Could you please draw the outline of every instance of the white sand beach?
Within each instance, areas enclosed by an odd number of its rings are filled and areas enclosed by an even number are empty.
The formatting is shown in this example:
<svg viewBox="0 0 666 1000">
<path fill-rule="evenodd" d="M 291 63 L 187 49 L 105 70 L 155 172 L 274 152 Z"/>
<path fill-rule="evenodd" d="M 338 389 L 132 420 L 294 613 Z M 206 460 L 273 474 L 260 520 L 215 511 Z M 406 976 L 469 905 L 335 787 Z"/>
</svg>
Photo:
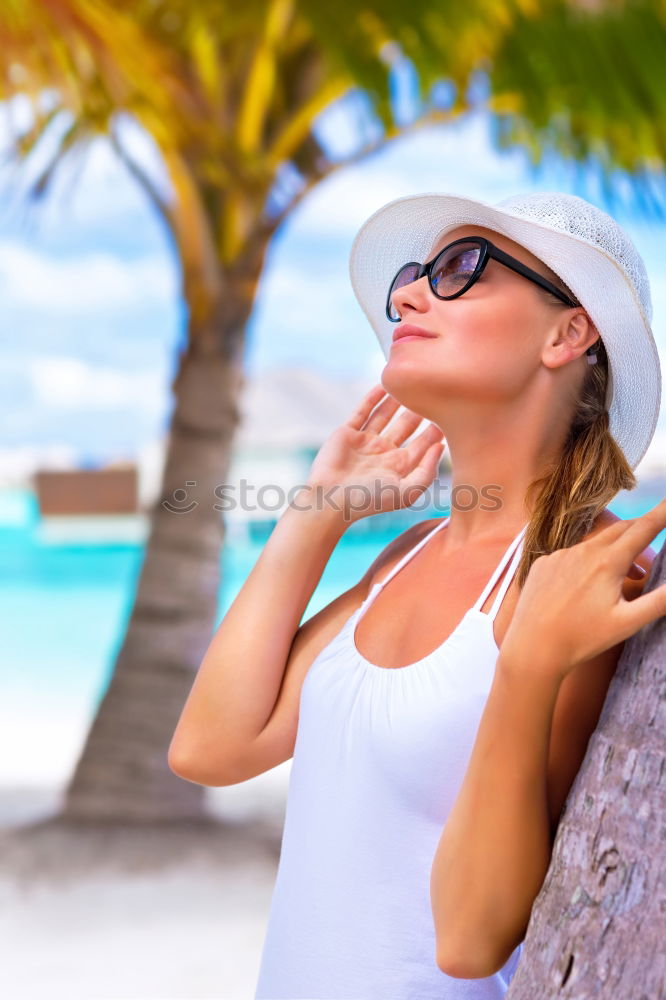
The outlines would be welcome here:
<svg viewBox="0 0 666 1000">
<path fill-rule="evenodd" d="M 55 813 L 60 799 L 58 788 L 15 788 L 0 794 L 0 937 L 2 944 L 0 995 L 8 1000 L 162 1000 L 252 1000 L 270 899 L 274 882 L 290 765 L 289 761 L 270 772 L 239 785 L 206 791 L 211 814 L 225 823 L 218 828 L 196 832 L 189 830 L 93 830 L 76 832 L 23 825 Z"/>
</svg>

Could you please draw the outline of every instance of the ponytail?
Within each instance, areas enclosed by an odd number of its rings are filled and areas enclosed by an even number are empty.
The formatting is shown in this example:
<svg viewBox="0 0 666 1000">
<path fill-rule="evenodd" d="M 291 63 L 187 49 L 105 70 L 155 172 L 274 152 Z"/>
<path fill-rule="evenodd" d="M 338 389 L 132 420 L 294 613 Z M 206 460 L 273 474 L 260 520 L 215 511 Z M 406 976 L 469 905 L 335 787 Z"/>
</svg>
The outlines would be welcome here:
<svg viewBox="0 0 666 1000">
<path fill-rule="evenodd" d="M 516 577 L 520 589 L 523 585 L 533 562 L 538 556 L 577 544 L 590 531 L 597 517 L 620 490 L 636 488 L 637 480 L 623 452 L 610 433 L 608 412 L 605 405 L 608 376 L 608 359 L 603 343 L 600 339 L 595 345 L 597 363 L 589 366 L 565 444 L 557 465 L 531 484 L 528 490 L 528 499 L 536 496 L 532 515 L 525 534 L 522 554 Z"/>
</svg>

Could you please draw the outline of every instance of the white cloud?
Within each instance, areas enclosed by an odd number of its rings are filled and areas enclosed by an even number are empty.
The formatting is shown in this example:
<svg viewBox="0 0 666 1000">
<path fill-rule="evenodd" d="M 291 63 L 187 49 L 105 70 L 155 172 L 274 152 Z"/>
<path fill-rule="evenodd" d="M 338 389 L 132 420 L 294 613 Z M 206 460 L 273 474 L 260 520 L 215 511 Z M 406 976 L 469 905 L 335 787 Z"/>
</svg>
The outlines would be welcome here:
<svg viewBox="0 0 666 1000">
<path fill-rule="evenodd" d="M 168 174 L 158 148 L 153 138 L 131 117 L 123 114 L 117 117 L 116 131 L 125 151 L 150 180 L 162 198 L 170 197 L 171 189 Z M 91 190 L 99 190 L 97 186 L 101 180 L 109 180 L 121 171 L 133 186 L 137 183 L 126 172 L 125 168 L 106 136 L 99 136 L 93 141 L 86 165 L 86 180 Z M 100 208 L 98 199 L 96 209 Z"/>
<path fill-rule="evenodd" d="M 471 113 L 450 124 L 419 128 L 411 134 L 391 141 L 379 152 L 354 166 L 337 171 L 315 188 L 295 214 L 300 229 L 314 230 L 321 235 L 351 235 L 378 208 L 395 198 L 419 192 L 438 191 L 467 194 L 492 202 L 509 195 L 524 187 L 535 188 L 534 180 L 527 180 L 526 156 L 519 150 L 500 152 L 493 147 L 487 116 L 482 113 Z"/>
<path fill-rule="evenodd" d="M 0 242 L 0 291 L 5 305 L 27 306 L 70 314 L 102 309 L 125 310 L 173 300 L 177 293 L 176 272 L 165 257 L 145 257 L 134 261 L 103 253 L 88 253 L 83 256 L 56 259 L 15 241 Z"/>
<path fill-rule="evenodd" d="M 0 102 L 0 148 L 3 152 L 10 148 L 16 136 L 29 129 L 34 121 L 34 114 L 30 99 L 22 93 Z M 44 111 L 52 107 L 52 102 L 45 91 L 41 104 Z"/>
<path fill-rule="evenodd" d="M 0 486 L 24 485 L 37 468 L 76 468 L 79 464 L 79 453 L 75 447 L 61 442 L 39 445 L 27 445 L 8 447 L 0 447 Z M 7 518 L 3 506 L 3 522 Z"/>
<path fill-rule="evenodd" d="M 94 365 L 77 358 L 57 356 L 39 358 L 30 362 L 29 373 L 36 404 L 45 407 L 76 411 L 124 408 L 160 413 L 164 408 L 166 374 L 164 369 L 157 368 L 146 371 L 129 371 Z"/>
<path fill-rule="evenodd" d="M 634 471 L 637 478 L 645 477 L 658 474 L 662 476 L 666 476 L 666 427 L 662 418 L 651 443 L 645 455 Z"/>
<path fill-rule="evenodd" d="M 73 156 L 67 153 L 54 173 L 45 203 L 40 206 L 40 215 L 51 219 L 52 224 L 65 225 L 86 220 L 98 223 L 149 208 L 147 196 L 119 158 L 106 135 L 96 135 L 84 146 L 80 145 Z M 49 125 L 38 145 L 28 158 L 12 163 L 0 171 L 0 177 L 7 184 L 4 193 L 7 202 L 20 202 L 29 186 L 51 160 L 58 147 L 61 136 L 71 120 L 71 113 L 63 111 Z M 123 147 L 148 178 L 161 197 L 168 200 L 172 189 L 156 143 L 129 115 L 117 115 L 116 129 Z M 15 143 L 16 138 L 28 129 L 34 120 L 30 101 L 21 95 L 0 104 L 0 156 L 7 158 Z M 42 96 L 45 109 L 50 106 L 49 96 L 45 91 Z"/>
</svg>

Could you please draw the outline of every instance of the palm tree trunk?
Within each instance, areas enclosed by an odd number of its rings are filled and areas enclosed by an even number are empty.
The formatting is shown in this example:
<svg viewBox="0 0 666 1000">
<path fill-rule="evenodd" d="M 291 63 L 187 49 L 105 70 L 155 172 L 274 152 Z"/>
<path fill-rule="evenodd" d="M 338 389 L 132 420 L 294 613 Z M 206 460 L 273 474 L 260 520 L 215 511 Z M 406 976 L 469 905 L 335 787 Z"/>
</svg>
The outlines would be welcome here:
<svg viewBox="0 0 666 1000">
<path fill-rule="evenodd" d="M 506 1000 L 533 1000 L 537 997 L 612 1000 L 657 1000 L 666 996 L 666 851 L 666 616 L 660 617 L 627 640 L 597 726 L 567 800 L 555 840 L 550 868 L 532 910 L 524 948 Z M 666 580 L 666 545 L 655 560 L 644 594 Z"/>
<path fill-rule="evenodd" d="M 211 337 L 196 337 L 191 330 L 190 347 L 182 356 L 174 385 L 175 403 L 160 494 L 152 509 L 150 531 L 131 616 L 108 688 L 102 699 L 66 794 L 61 819 L 80 821 L 144 822 L 204 818 L 204 788 L 175 776 L 167 764 L 168 745 L 215 625 L 220 579 L 220 555 L 224 531 L 214 487 L 226 482 L 234 432 L 239 420 L 238 401 L 243 382 L 242 372 L 228 351 L 210 349 Z M 239 306 L 224 311 L 233 316 L 234 330 L 228 333 L 238 339 Z M 219 344 L 226 339 L 218 330 Z"/>
</svg>

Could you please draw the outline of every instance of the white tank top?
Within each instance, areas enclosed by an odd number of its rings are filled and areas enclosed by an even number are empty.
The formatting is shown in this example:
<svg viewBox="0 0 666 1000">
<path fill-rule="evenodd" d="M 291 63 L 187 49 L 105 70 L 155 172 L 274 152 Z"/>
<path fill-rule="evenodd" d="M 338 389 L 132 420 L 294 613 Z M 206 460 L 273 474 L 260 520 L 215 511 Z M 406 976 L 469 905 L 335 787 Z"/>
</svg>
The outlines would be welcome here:
<svg viewBox="0 0 666 1000">
<path fill-rule="evenodd" d="M 302 683 L 297 734 L 290 776 L 280 856 L 254 1000 L 483 1000 L 505 996 L 523 946 L 521 942 L 498 973 L 477 980 L 450 977 L 437 967 L 434 925 L 430 900 L 430 871 L 442 830 L 463 780 L 499 653 L 492 624 L 520 559 L 526 524 L 511 543 L 478 599 L 441 646 L 413 663 L 397 668 L 380 667 L 364 657 L 354 645 L 355 626 L 380 591 L 449 519 L 445 518 L 402 558 L 384 580 L 374 584 L 365 600 L 313 661 Z M 480 610 L 513 554 L 512 560 L 489 613 Z"/>
</svg>

